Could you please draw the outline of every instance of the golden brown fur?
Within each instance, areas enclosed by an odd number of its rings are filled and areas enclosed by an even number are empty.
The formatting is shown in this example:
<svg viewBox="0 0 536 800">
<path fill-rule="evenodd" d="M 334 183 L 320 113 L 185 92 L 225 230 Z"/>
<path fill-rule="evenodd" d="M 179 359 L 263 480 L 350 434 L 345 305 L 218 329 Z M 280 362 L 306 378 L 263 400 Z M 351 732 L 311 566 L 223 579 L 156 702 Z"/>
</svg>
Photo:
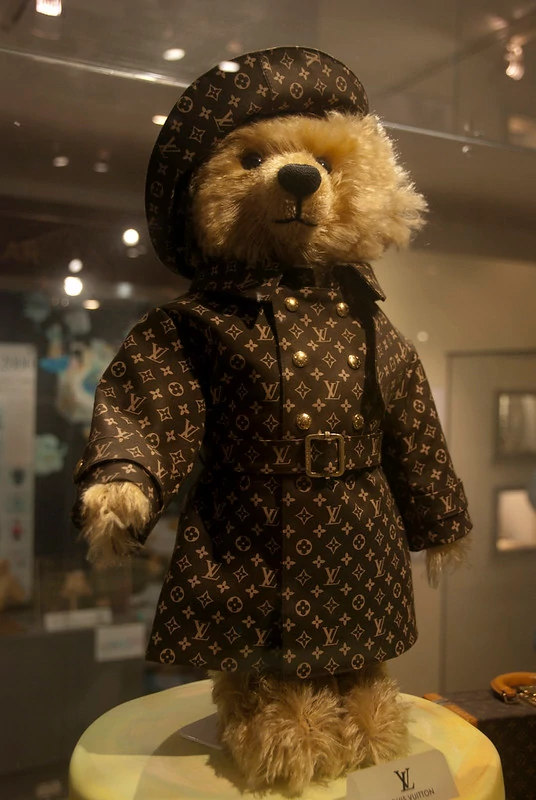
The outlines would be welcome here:
<svg viewBox="0 0 536 800">
<path fill-rule="evenodd" d="M 325 118 L 294 116 L 266 119 L 236 130 L 224 139 L 212 156 L 199 170 L 192 183 L 193 220 L 197 240 L 206 256 L 242 260 L 253 263 L 268 257 L 289 264 L 305 263 L 325 265 L 374 259 L 380 256 L 389 245 L 406 246 L 413 231 L 421 227 L 426 204 L 422 196 L 416 192 L 406 172 L 397 164 L 392 145 L 376 117 L 370 115 L 362 118 L 333 112 Z M 320 168 L 322 182 L 318 191 L 304 200 L 303 217 L 318 226 L 312 227 L 296 224 L 279 225 L 274 221 L 294 215 L 295 200 L 277 182 L 277 172 L 283 166 L 292 163 L 306 164 Z M 259 168 L 247 170 L 241 164 L 242 155 L 249 152 L 258 153 L 265 159 Z M 326 158 L 333 167 L 330 174 L 318 164 L 316 158 Z"/>
<path fill-rule="evenodd" d="M 453 571 L 467 561 L 472 544 L 472 536 L 470 535 L 451 544 L 444 545 L 433 548 L 427 549 L 426 554 L 426 567 L 428 582 L 432 588 L 437 588 L 441 578 L 445 572 Z"/>
<path fill-rule="evenodd" d="M 373 665 L 347 676 L 303 681 L 281 679 L 274 676 L 259 676 L 234 673 L 214 673 L 213 699 L 218 708 L 222 741 L 247 780 L 250 789 L 259 789 L 282 782 L 289 793 L 300 794 L 310 782 L 334 779 L 357 767 L 379 763 L 403 754 L 407 750 L 405 710 L 399 700 L 396 684 L 386 676 L 383 665 Z"/>
<path fill-rule="evenodd" d="M 114 482 L 106 484 L 96 484 L 85 491 L 82 501 L 83 524 L 81 530 L 82 535 L 89 543 L 88 560 L 99 566 L 111 566 L 120 562 L 126 556 L 140 548 L 132 534 L 143 530 L 149 521 L 150 513 L 150 502 L 138 486 L 130 482 Z"/>
</svg>

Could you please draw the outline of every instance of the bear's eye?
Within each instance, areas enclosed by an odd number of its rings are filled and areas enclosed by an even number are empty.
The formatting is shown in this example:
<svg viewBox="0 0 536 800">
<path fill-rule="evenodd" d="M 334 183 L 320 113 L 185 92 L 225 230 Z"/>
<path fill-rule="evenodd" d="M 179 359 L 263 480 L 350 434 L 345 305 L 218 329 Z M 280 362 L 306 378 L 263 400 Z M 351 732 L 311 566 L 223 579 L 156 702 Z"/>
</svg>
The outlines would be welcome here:
<svg viewBox="0 0 536 800">
<path fill-rule="evenodd" d="M 248 152 L 243 155 L 241 159 L 241 163 L 244 169 L 249 170 L 257 168 L 263 163 L 263 158 L 259 153 L 253 152 Z"/>
<path fill-rule="evenodd" d="M 326 171 L 329 174 L 332 170 L 332 168 L 330 162 L 324 157 L 319 157 L 315 159 Z"/>
</svg>

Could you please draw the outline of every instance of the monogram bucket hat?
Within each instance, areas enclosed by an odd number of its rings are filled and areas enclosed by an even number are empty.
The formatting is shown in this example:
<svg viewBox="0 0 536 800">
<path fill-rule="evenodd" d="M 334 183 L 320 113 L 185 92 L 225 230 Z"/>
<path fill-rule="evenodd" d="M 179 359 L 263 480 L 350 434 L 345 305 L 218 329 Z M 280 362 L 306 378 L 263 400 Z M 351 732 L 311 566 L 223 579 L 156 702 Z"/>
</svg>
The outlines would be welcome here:
<svg viewBox="0 0 536 800">
<path fill-rule="evenodd" d="M 192 266 L 180 255 L 184 248 L 184 218 L 185 195 L 191 174 L 210 153 L 213 147 L 231 132 L 260 118 L 288 114 L 302 114 L 320 116 L 333 109 L 364 116 L 368 111 L 367 95 L 360 81 L 347 66 L 329 55 L 315 49 L 294 46 L 274 48 L 251 53 L 235 58 L 239 70 L 230 74 L 215 66 L 188 87 L 175 104 L 160 132 L 149 162 L 146 186 L 146 212 L 151 240 L 158 256 L 165 265 L 187 277 L 192 277 Z"/>
</svg>

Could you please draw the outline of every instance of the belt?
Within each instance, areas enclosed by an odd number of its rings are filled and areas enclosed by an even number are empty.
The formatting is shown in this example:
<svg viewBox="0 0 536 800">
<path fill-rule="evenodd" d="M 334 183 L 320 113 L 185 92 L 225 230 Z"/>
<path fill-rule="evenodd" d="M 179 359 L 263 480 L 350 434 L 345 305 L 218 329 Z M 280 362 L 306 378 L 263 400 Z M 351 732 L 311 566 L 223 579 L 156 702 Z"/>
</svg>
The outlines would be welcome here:
<svg viewBox="0 0 536 800">
<path fill-rule="evenodd" d="M 224 444 L 220 444 L 212 450 L 212 458 L 216 458 L 219 464 L 230 468 L 238 472 L 270 474 L 289 474 L 304 473 L 310 477 L 339 477 L 347 471 L 378 466 L 381 462 L 382 433 L 378 433 L 350 436 L 328 432 L 323 433 L 309 434 L 299 439 L 263 440 L 230 440 Z"/>
</svg>

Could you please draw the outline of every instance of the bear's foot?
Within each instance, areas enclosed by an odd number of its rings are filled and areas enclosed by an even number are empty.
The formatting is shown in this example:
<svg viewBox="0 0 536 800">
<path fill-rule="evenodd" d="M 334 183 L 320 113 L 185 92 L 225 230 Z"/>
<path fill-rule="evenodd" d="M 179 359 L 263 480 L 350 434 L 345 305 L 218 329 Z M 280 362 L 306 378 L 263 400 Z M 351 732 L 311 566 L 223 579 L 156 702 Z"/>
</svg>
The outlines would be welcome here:
<svg viewBox="0 0 536 800">
<path fill-rule="evenodd" d="M 360 672 L 340 680 L 341 700 L 345 713 L 343 717 L 343 738 L 346 750 L 346 757 L 349 770 L 395 759 L 405 755 L 408 749 L 407 712 L 398 695 L 399 691 L 396 682 L 387 675 L 381 665 L 366 668 Z"/>
<path fill-rule="evenodd" d="M 283 785 L 289 794 L 300 795 L 311 781 L 329 780 L 340 776 L 346 769 L 344 747 L 342 741 L 342 721 L 343 713 L 337 691 L 325 682 L 279 680 L 273 677 L 236 676 L 229 674 L 214 675 L 214 699 L 219 708 L 221 740 L 245 778 L 250 789 L 257 790 L 278 784 Z"/>
</svg>

